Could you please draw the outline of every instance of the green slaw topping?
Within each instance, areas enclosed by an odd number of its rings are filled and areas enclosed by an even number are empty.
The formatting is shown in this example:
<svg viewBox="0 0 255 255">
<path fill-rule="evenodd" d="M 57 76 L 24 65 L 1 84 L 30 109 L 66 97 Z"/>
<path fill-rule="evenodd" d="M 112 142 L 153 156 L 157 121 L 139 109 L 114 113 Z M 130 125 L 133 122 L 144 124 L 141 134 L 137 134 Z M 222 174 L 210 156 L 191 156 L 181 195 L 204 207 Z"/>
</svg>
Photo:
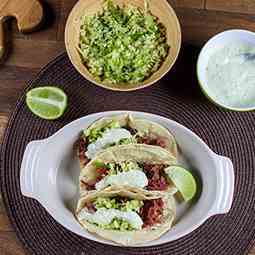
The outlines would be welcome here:
<svg viewBox="0 0 255 255">
<path fill-rule="evenodd" d="M 106 224 L 102 225 L 103 224 L 99 224 L 91 223 L 94 224 L 100 227 L 101 228 L 111 230 L 112 230 L 129 231 L 134 230 L 134 229 L 131 224 L 127 221 L 122 219 L 114 218 L 112 222 L 110 224 Z"/>
<path fill-rule="evenodd" d="M 138 200 L 134 199 L 130 199 L 124 202 L 117 201 L 119 200 L 115 198 L 98 197 L 93 203 L 95 205 L 96 209 L 116 209 L 125 212 L 130 211 L 139 212 L 140 208 L 143 206 L 143 201 Z M 131 224 L 127 221 L 123 219 L 118 218 L 114 218 L 110 224 L 103 224 L 105 225 L 99 224 L 95 224 L 104 229 L 108 229 L 125 231 L 129 231 L 134 229 Z"/>
<path fill-rule="evenodd" d="M 111 83 L 136 83 L 141 82 L 151 76 L 154 72 L 158 70 L 168 53 L 169 47 L 166 41 L 166 36 L 165 29 L 162 24 L 158 22 L 158 19 L 149 12 L 147 0 L 145 2 L 145 10 L 130 5 L 122 7 L 115 5 L 112 0 L 105 0 L 103 11 L 99 12 L 92 16 L 83 16 L 81 21 L 79 46 L 78 49 L 83 62 L 93 76 L 101 81 Z"/>
<path fill-rule="evenodd" d="M 98 139 L 102 137 L 104 133 L 111 129 L 116 128 L 120 128 L 120 125 L 118 121 L 112 120 L 114 121 L 112 121 L 103 127 L 88 129 L 84 130 L 84 134 L 86 138 L 87 138 L 89 143 L 93 143 L 94 142 Z"/>
<path fill-rule="evenodd" d="M 109 171 L 108 170 L 108 175 L 117 175 L 118 173 L 131 171 L 132 170 L 141 170 L 142 172 L 142 169 L 138 164 L 137 162 L 129 161 L 124 161 L 126 162 L 118 163 L 107 163 L 106 166 Z"/>
<path fill-rule="evenodd" d="M 134 199 L 131 199 L 124 202 L 119 202 L 118 199 L 114 198 L 98 197 L 93 203 L 97 209 L 103 208 L 106 209 L 118 209 L 122 211 L 135 211 L 139 212 L 140 209 L 143 205 L 143 201 L 138 200 Z"/>
</svg>

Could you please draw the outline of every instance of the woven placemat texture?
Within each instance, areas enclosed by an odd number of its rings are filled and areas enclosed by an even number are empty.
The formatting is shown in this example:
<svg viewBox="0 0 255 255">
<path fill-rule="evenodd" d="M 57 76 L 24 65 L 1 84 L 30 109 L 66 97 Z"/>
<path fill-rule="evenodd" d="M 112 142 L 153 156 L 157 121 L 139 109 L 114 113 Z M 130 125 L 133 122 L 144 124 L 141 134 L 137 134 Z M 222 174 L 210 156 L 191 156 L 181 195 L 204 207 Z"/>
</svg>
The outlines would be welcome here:
<svg viewBox="0 0 255 255">
<path fill-rule="evenodd" d="M 11 117 L 6 131 L 1 150 L 1 188 L 3 197 L 10 219 L 19 238 L 25 247 L 31 254 L 44 255 L 93 255 L 126 255 L 166 255 L 170 254 L 179 255 L 240 255 L 245 254 L 254 241 L 255 232 L 255 116 L 253 112 L 244 113 L 228 112 L 220 109 L 210 103 L 200 94 L 194 72 L 195 55 L 189 49 L 183 51 L 174 69 L 156 85 L 140 91 L 127 93 L 109 91 L 95 86 L 87 81 L 75 71 L 65 54 L 61 55 L 44 68 L 30 84 L 29 88 L 44 85 L 55 85 L 65 90 L 69 98 L 68 110 L 61 119 L 54 121 L 46 121 L 33 116 L 26 106 L 25 101 L 25 92 L 20 98 Z M 188 127 L 202 138 L 215 152 L 229 157 L 233 160 L 236 178 L 234 200 L 232 208 L 229 214 L 212 217 L 196 231 L 181 239 L 161 246 L 146 248 L 121 248 L 104 245 L 87 240 L 72 233 L 61 226 L 47 213 L 37 201 L 22 196 L 20 190 L 19 177 L 21 162 L 26 145 L 33 140 L 46 138 L 68 123 L 80 117 L 93 113 L 108 110 L 128 110 L 143 111 L 158 114 L 174 120 Z"/>
</svg>

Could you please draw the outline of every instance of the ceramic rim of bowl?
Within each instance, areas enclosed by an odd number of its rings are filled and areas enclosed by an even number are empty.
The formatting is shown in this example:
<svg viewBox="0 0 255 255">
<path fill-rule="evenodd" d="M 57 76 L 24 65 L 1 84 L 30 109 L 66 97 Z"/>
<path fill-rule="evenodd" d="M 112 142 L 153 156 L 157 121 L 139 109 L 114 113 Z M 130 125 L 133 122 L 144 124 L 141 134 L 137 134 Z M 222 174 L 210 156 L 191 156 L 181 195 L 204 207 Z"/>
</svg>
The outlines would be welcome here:
<svg viewBox="0 0 255 255">
<path fill-rule="evenodd" d="M 248 30 L 238 29 L 229 29 L 231 30 L 226 30 L 217 34 L 212 37 L 205 43 L 200 52 L 198 58 L 196 65 L 196 72 L 197 76 L 198 84 L 200 87 L 202 92 L 208 100 L 214 104 L 215 105 L 226 110 L 234 111 L 239 112 L 245 112 L 254 111 L 255 109 L 255 104 L 254 107 L 241 108 L 228 106 L 220 103 L 211 96 L 208 92 L 200 78 L 199 67 L 199 61 L 201 58 L 201 56 L 205 48 L 210 42 L 218 37 L 223 35 L 227 32 L 241 32 L 250 33 L 254 34 L 254 33 Z"/>
</svg>

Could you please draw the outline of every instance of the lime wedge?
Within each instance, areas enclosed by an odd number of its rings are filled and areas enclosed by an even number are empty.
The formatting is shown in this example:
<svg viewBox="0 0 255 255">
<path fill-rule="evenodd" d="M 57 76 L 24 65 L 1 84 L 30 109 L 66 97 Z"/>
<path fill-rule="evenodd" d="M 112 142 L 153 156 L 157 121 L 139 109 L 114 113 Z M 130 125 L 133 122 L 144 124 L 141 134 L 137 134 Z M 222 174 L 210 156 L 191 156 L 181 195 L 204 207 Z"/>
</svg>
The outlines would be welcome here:
<svg viewBox="0 0 255 255">
<path fill-rule="evenodd" d="M 26 102 L 29 109 L 36 115 L 44 119 L 51 120 L 57 119 L 58 118 L 62 116 L 67 106 L 67 97 L 63 90 L 60 89 L 56 87 L 50 86 L 46 86 L 48 87 L 38 87 L 31 90 L 26 94 Z"/>
<path fill-rule="evenodd" d="M 192 174 L 187 170 L 179 166 L 171 166 L 165 169 L 165 173 L 167 174 L 173 183 L 181 194 L 183 198 L 186 202 L 192 199 L 195 195 L 197 190 L 197 186 L 196 181 Z"/>
</svg>

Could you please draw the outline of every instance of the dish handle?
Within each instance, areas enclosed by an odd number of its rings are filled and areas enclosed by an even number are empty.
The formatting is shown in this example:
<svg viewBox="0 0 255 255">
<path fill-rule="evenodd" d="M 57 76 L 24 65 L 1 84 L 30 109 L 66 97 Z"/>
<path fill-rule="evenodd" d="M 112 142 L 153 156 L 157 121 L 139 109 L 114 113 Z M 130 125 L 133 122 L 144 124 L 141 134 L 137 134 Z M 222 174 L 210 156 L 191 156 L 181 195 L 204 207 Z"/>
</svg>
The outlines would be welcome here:
<svg viewBox="0 0 255 255">
<path fill-rule="evenodd" d="M 36 169 L 38 168 L 38 164 L 39 154 L 42 148 L 43 141 L 31 141 L 27 146 L 25 150 L 21 166 L 20 175 L 20 185 L 22 194 L 27 197 L 36 198 L 36 190 L 35 192 L 36 187 L 35 187 L 37 175 L 36 177 Z"/>
<path fill-rule="evenodd" d="M 216 199 L 212 212 L 213 215 L 220 214 L 224 214 L 229 212 L 231 208 L 233 200 L 234 190 L 234 169 L 232 161 L 228 158 L 223 156 L 216 155 L 217 166 L 218 166 L 216 170 L 217 172 L 217 180 L 216 195 Z"/>
</svg>

